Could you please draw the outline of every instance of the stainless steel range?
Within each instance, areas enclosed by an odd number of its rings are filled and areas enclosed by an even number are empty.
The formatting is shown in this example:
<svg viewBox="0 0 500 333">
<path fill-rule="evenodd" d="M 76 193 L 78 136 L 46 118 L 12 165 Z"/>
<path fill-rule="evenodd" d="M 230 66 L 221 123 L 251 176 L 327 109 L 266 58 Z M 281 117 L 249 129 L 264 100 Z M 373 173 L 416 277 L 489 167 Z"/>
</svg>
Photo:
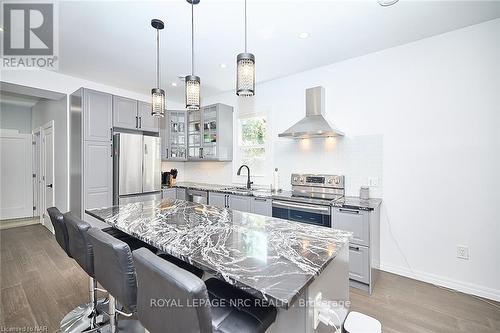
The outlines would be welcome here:
<svg viewBox="0 0 500 333">
<path fill-rule="evenodd" d="M 344 180 L 344 176 L 320 174 L 292 174 L 291 179 L 292 191 L 287 191 L 273 195 L 273 217 L 283 218 L 294 221 L 318 225 L 327 227 L 331 227 L 331 209 L 332 203 L 343 198 L 345 193 Z"/>
</svg>

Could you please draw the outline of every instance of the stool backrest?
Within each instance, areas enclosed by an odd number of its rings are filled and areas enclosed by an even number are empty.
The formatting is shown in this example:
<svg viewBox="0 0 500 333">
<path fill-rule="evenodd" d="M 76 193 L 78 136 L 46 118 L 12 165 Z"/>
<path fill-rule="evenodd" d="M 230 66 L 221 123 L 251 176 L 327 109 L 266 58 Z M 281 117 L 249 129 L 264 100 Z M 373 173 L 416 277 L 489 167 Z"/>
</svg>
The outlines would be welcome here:
<svg viewBox="0 0 500 333">
<path fill-rule="evenodd" d="M 94 252 L 94 261 L 95 277 L 100 284 L 123 305 L 131 311 L 135 311 L 137 299 L 137 286 L 135 269 L 130 248 L 125 242 L 119 240 L 97 228 L 91 228 L 88 233 Z"/>
<path fill-rule="evenodd" d="M 51 207 L 47 209 L 52 225 L 54 229 L 56 241 L 69 257 L 72 257 L 69 250 L 68 237 L 68 232 L 65 223 L 63 214 L 55 207 Z"/>
<path fill-rule="evenodd" d="M 68 233 L 68 240 L 69 250 L 72 256 L 80 266 L 90 277 L 94 277 L 94 256 L 92 246 L 88 238 L 87 231 L 90 229 L 90 225 L 70 212 L 64 214 L 64 219 Z"/>
<path fill-rule="evenodd" d="M 133 254 L 137 275 L 138 286 L 137 313 L 139 321 L 150 333 L 166 333 L 191 332 L 212 333 L 211 310 L 207 290 L 203 281 L 193 274 L 157 256 L 145 247 L 134 251 Z"/>
</svg>

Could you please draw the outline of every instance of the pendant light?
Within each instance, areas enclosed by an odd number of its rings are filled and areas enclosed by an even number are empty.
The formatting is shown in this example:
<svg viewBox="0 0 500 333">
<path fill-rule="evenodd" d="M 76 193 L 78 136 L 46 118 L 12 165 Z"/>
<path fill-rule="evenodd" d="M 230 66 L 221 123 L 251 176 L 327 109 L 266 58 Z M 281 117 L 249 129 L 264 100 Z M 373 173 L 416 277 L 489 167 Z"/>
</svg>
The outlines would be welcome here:
<svg viewBox="0 0 500 333">
<path fill-rule="evenodd" d="M 255 92 L 255 56 L 251 53 L 247 53 L 247 1 L 245 0 L 245 52 L 237 55 L 237 75 L 236 94 L 239 96 L 254 96 Z"/>
<path fill-rule="evenodd" d="M 151 22 L 152 27 L 156 30 L 156 88 L 151 89 L 152 101 L 152 107 L 151 112 L 152 116 L 160 117 L 164 117 L 166 105 L 165 91 L 160 88 L 160 74 L 159 51 L 159 31 L 164 28 L 164 24 L 161 20 L 157 19 L 152 19 Z"/>
<path fill-rule="evenodd" d="M 194 75 L 194 5 L 199 3 L 201 0 L 187 0 L 187 2 L 191 4 L 191 28 L 192 32 L 191 41 L 191 75 L 187 75 L 185 78 L 185 103 L 188 110 L 200 110 L 200 77 Z"/>
</svg>

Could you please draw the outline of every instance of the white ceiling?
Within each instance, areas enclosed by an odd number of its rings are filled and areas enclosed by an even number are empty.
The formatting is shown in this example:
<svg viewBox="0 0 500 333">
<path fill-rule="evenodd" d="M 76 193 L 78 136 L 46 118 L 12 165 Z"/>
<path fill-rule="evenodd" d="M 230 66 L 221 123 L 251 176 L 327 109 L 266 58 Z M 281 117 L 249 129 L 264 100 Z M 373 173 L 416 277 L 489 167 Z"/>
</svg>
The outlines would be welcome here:
<svg viewBox="0 0 500 333">
<path fill-rule="evenodd" d="M 248 50 L 256 55 L 257 82 L 269 80 L 410 42 L 470 25 L 500 17 L 500 1 L 408 1 L 402 0 L 392 7 L 381 7 L 376 0 L 356 1 L 308 1 L 248 0 Z M 59 3 L 60 61 L 60 72 L 79 77 L 147 94 L 154 85 L 155 43 L 154 29 L 150 26 L 151 18 L 160 18 L 167 24 L 161 35 L 162 88 L 166 88 L 168 99 L 183 101 L 183 85 L 177 77 L 190 72 L 190 7 L 185 0 L 171 0 L 154 2 L 108 1 L 72 1 Z M 202 78 L 202 95 L 206 96 L 234 89 L 235 79 L 235 57 L 244 47 L 243 0 L 202 0 L 195 8 L 195 73 Z M 303 31 L 311 34 L 308 39 L 300 39 L 296 36 Z M 224 70 L 218 66 L 222 63 L 228 65 Z M 178 87 L 171 87 L 171 82 L 178 82 Z"/>
</svg>

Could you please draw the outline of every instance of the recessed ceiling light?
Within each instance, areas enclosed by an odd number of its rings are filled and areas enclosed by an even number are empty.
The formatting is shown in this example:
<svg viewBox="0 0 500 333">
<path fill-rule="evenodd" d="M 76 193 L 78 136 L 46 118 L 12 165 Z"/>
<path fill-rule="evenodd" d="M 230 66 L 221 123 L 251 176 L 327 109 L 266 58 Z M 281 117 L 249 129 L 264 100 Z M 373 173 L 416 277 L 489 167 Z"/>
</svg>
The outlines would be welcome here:
<svg viewBox="0 0 500 333">
<path fill-rule="evenodd" d="M 218 66 L 223 69 L 227 67 L 228 66 L 224 63 L 222 63 Z"/>
<path fill-rule="evenodd" d="M 393 5 L 399 1 L 400 0 L 378 0 L 378 3 L 382 6 L 389 6 Z"/>
<path fill-rule="evenodd" d="M 309 37 L 310 35 L 310 33 L 306 32 L 302 32 L 300 33 L 299 33 L 298 37 L 301 39 L 305 39 Z"/>
<path fill-rule="evenodd" d="M 177 87 L 177 83 L 176 82 L 172 82 L 171 85 L 173 87 Z"/>
</svg>

